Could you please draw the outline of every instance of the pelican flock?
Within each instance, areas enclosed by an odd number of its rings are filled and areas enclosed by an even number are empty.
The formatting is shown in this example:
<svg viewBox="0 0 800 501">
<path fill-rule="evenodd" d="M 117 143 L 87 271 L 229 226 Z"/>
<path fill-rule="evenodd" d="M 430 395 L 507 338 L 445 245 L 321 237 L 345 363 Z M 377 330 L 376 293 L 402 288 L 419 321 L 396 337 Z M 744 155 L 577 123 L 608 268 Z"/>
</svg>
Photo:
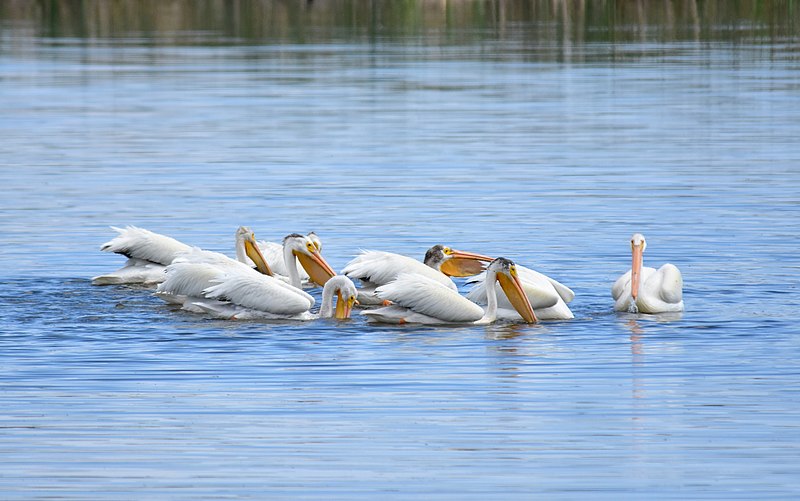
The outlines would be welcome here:
<svg viewBox="0 0 800 501">
<path fill-rule="evenodd" d="M 168 236 L 133 226 L 123 228 L 111 227 L 118 235 L 101 246 L 101 250 L 123 255 L 128 259 L 119 270 L 92 278 L 93 285 L 126 285 L 156 286 L 155 295 L 167 303 L 188 311 L 222 319 L 243 320 L 255 319 L 308 321 L 321 318 L 348 319 L 357 305 L 369 323 L 410 324 L 462 324 L 481 325 L 499 321 L 533 324 L 543 320 L 567 320 L 575 318 L 568 305 L 576 296 L 572 290 L 553 278 L 504 258 L 457 250 L 439 243 L 428 249 L 422 261 L 388 251 L 363 250 L 337 274 L 322 255 L 322 241 L 316 233 L 286 235 L 281 243 L 257 241 L 251 229 L 241 226 L 235 232 L 235 258 L 189 245 Z M 613 284 L 614 311 L 647 314 L 683 311 L 681 272 L 673 264 L 666 264 L 657 270 L 643 266 L 644 236 L 637 232 L 631 239 L 632 266 Z M 452 277 L 470 277 L 464 282 L 472 288 L 463 296 Z M 321 303 L 315 312 L 316 299 L 303 289 L 322 287 Z"/>
</svg>

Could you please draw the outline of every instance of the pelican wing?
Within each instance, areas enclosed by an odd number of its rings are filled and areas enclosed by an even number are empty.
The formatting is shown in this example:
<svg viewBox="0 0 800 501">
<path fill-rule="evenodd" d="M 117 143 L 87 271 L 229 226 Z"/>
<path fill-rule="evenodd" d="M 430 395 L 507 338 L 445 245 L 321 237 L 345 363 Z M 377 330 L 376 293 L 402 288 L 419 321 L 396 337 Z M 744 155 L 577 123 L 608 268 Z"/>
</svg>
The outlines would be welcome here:
<svg viewBox="0 0 800 501">
<path fill-rule="evenodd" d="M 392 305 L 384 307 L 362 311 L 361 314 L 367 317 L 367 321 L 374 322 L 392 324 L 419 324 L 432 325 L 453 323 L 416 312 L 404 307 L 396 305 Z"/>
<path fill-rule="evenodd" d="M 189 246 L 170 237 L 152 232 L 148 230 L 132 226 L 128 226 L 123 229 L 112 227 L 119 235 L 101 246 L 102 251 L 118 253 L 131 258 L 144 260 L 164 265 L 169 265 L 177 253 L 189 250 Z"/>
<path fill-rule="evenodd" d="M 197 247 L 191 247 L 187 250 L 179 253 L 175 256 L 174 263 L 203 263 L 218 266 L 239 265 L 244 264 L 220 253 L 201 249 Z"/>
<path fill-rule="evenodd" d="M 192 311 L 199 313 L 204 313 L 215 318 L 229 320 L 312 320 L 317 317 L 306 310 L 296 315 L 275 314 L 263 311 L 244 307 L 225 301 L 219 301 L 205 298 L 191 303 Z"/>
<path fill-rule="evenodd" d="M 449 277 L 417 260 L 406 256 L 388 252 L 367 250 L 346 264 L 341 273 L 353 279 L 359 279 L 379 286 L 387 284 L 395 279 L 402 273 L 412 273 L 421 275 L 452 290 L 457 292 L 457 287 Z"/>
<path fill-rule="evenodd" d="M 682 291 L 683 283 L 681 273 L 677 267 L 671 264 L 665 264 L 644 283 L 645 290 L 650 291 L 666 303 L 671 304 L 676 304 L 682 302 Z"/>
<path fill-rule="evenodd" d="M 629 297 L 630 293 L 631 270 L 629 270 L 622 275 L 616 280 L 611 289 L 612 297 L 617 302 L 627 291 Z"/>
<path fill-rule="evenodd" d="M 221 276 L 225 273 L 220 267 L 213 264 L 197 262 L 176 262 L 166 268 L 165 279 L 158 287 L 157 292 L 160 296 L 163 294 L 168 294 L 173 296 L 194 297 L 202 297 L 204 289 L 213 285 L 213 281 Z"/>
<path fill-rule="evenodd" d="M 123 267 L 113 272 L 98 276 L 92 278 L 92 285 L 142 284 L 147 285 L 152 284 L 156 284 L 164 280 L 165 276 L 164 274 L 165 266 L 161 264 L 155 263 L 145 260 L 129 258 Z"/>
<path fill-rule="evenodd" d="M 395 280 L 376 289 L 378 296 L 397 305 L 405 307 L 415 312 L 450 322 L 473 322 L 482 318 L 484 314 L 483 308 L 463 297 L 448 287 L 428 277 L 414 273 L 401 273 Z"/>
<path fill-rule="evenodd" d="M 249 273 L 230 270 L 222 276 L 212 280 L 213 285 L 203 291 L 205 297 L 213 299 L 226 300 L 243 307 L 279 315 L 295 315 L 309 310 L 314 304 L 313 297 L 272 277 L 260 274 L 248 268 Z"/>
<path fill-rule="evenodd" d="M 573 291 L 569 288 L 557 281 L 549 277 L 545 276 L 545 278 L 549 281 L 561 298 L 565 303 L 570 303 L 574 299 L 575 295 Z"/>
</svg>

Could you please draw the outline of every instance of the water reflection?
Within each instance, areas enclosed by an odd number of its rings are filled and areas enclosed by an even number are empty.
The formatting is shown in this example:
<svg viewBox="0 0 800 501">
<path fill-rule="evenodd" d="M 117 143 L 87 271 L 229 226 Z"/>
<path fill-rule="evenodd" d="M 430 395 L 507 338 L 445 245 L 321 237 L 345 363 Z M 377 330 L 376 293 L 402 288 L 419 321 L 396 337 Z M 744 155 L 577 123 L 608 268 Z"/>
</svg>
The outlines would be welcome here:
<svg viewBox="0 0 800 501">
<path fill-rule="evenodd" d="M 0 2 L 0 19 L 3 23 L 34 29 L 40 36 L 94 39 L 121 38 L 150 45 L 263 43 L 281 41 L 296 43 L 312 43 L 325 40 L 378 41 L 388 38 L 409 42 L 424 37 L 428 43 L 461 44 L 468 40 L 515 38 L 548 46 L 555 39 L 564 45 L 564 54 L 569 58 L 572 43 L 665 40 L 738 39 L 757 36 L 772 39 L 795 35 L 800 9 L 793 9 L 791 1 L 766 7 L 758 0 L 735 2 L 690 0 L 615 2 L 596 2 L 557 0 L 499 0 L 471 1 L 421 0 L 398 2 L 377 2 L 366 0 L 326 0 L 304 1 L 272 0 L 141 1 L 137 0 L 107 1 L 38 0 Z"/>
<path fill-rule="evenodd" d="M 630 319 L 624 324 L 630 331 L 631 371 L 631 395 L 635 402 L 645 396 L 639 368 L 643 367 L 645 361 L 644 354 L 644 346 L 643 339 L 644 331 L 636 319 Z M 633 415 L 632 420 L 639 420 L 638 415 Z"/>
<path fill-rule="evenodd" d="M 533 326 L 528 325 L 505 323 L 494 323 L 485 327 L 485 335 L 486 339 L 495 341 L 500 340 L 513 339 L 531 332 Z"/>
</svg>

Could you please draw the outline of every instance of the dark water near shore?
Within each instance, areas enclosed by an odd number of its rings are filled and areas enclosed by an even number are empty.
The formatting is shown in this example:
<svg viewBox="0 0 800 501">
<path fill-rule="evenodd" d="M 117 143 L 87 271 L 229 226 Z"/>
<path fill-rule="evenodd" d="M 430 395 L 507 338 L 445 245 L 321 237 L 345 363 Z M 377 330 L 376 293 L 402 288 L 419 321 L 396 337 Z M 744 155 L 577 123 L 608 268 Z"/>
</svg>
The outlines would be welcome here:
<svg viewBox="0 0 800 501">
<path fill-rule="evenodd" d="M 789 499 L 800 490 L 798 278 L 800 274 L 800 58 L 795 7 L 761 2 L 586 2 L 401 2 L 7 2 L 0 5 L 0 478 L 1 499 L 395 498 L 488 499 L 660 498 Z M 573 287 L 575 320 L 534 325 L 443 328 L 372 326 L 363 321 L 294 323 L 222 322 L 171 310 L 146 289 L 90 286 L 90 277 L 119 267 L 124 259 L 97 250 L 112 234 L 108 225 L 136 224 L 198 246 L 231 254 L 235 227 L 249 224 L 260 239 L 277 240 L 289 232 L 317 231 L 332 267 L 339 269 L 363 247 L 420 256 L 434 243 L 515 259 Z M 613 314 L 610 284 L 630 266 L 629 236 L 637 230 L 649 238 L 645 264 L 672 262 L 684 272 L 686 313 L 676 318 Z"/>
</svg>

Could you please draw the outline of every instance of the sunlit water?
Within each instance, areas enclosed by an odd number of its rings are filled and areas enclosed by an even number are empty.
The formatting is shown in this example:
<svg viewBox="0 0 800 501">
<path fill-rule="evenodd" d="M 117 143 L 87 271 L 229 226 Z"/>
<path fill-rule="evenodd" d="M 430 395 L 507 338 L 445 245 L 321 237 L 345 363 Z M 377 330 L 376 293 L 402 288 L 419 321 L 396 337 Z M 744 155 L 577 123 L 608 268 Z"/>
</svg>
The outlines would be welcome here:
<svg viewBox="0 0 800 501">
<path fill-rule="evenodd" d="M 243 43 L 187 32 L 189 43 L 155 44 L 139 38 L 87 39 L 39 37 L 13 24 L 0 41 L 0 498 L 80 499 L 319 498 L 527 499 L 534 498 L 790 498 L 800 490 L 798 291 L 800 228 L 800 63 L 790 43 L 756 41 L 733 44 L 722 41 L 578 43 L 568 48 L 534 46 L 513 37 L 449 44 L 426 43 L 425 38 L 350 41 L 345 37 L 310 43 Z M 247 223 L 261 239 L 277 240 L 289 232 L 318 231 L 328 259 L 338 270 L 362 248 L 391 250 L 420 258 L 433 243 L 509 258 L 559 279 L 576 291 L 572 322 L 451 328 L 369 326 L 358 315 L 350 322 L 273 323 L 216 321 L 169 309 L 147 289 L 90 286 L 90 277 L 119 267 L 125 259 L 98 251 L 114 225 L 136 224 L 201 247 L 232 253 L 234 229 Z M 684 273 L 686 312 L 676 319 L 613 313 L 610 286 L 630 265 L 629 237 L 635 230 L 648 236 L 645 264 L 675 263 Z"/>
</svg>

